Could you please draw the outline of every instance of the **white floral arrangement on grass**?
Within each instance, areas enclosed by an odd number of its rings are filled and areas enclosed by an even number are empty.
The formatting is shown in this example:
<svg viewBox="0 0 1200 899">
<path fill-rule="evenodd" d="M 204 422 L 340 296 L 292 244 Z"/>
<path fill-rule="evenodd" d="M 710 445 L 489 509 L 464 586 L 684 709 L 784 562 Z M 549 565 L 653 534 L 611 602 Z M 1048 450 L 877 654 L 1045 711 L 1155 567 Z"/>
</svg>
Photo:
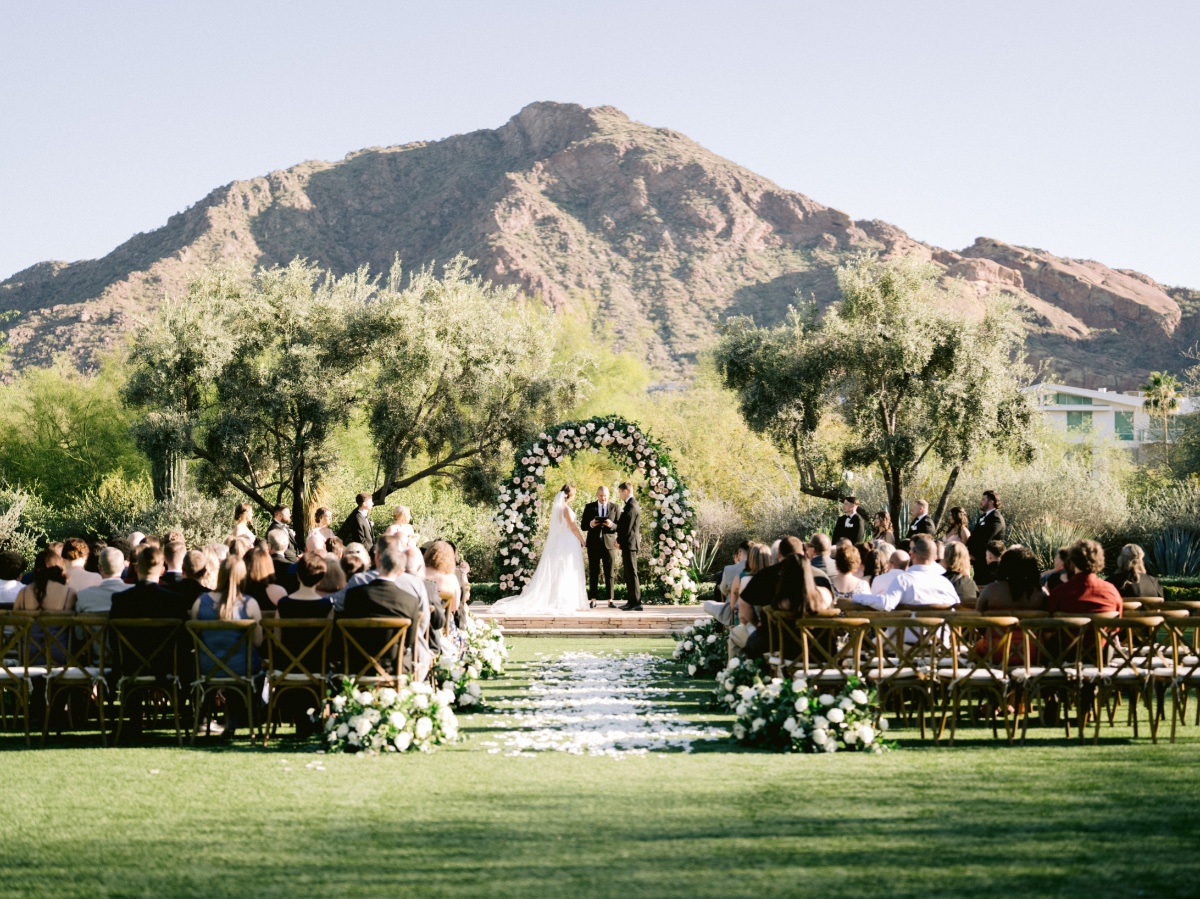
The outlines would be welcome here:
<svg viewBox="0 0 1200 899">
<path fill-rule="evenodd" d="M 882 717 L 874 689 L 869 691 L 860 680 L 852 677 L 839 693 L 824 692 L 810 687 L 802 677 L 788 681 L 776 678 L 765 683 L 760 679 L 737 688 L 738 702 L 734 710 L 738 717 L 733 727 L 733 738 L 742 744 L 781 751 L 833 753 L 842 750 L 881 752 L 894 747 L 881 739 L 888 727 L 887 719 Z"/>
<path fill-rule="evenodd" d="M 727 662 L 725 667 L 716 674 L 716 684 L 709 705 L 732 714 L 741 700 L 740 687 L 753 687 L 756 681 L 761 681 L 765 672 L 765 665 L 762 659 L 742 659 L 736 656 Z"/>
<path fill-rule="evenodd" d="M 710 677 L 724 670 L 728 656 L 728 633 L 716 619 L 709 619 L 688 628 L 675 636 L 677 643 L 672 657 L 686 670 L 688 676 L 698 678 Z"/>
<path fill-rule="evenodd" d="M 482 704 L 482 691 L 479 680 L 503 676 L 508 655 L 508 648 L 504 641 L 503 629 L 499 622 L 481 620 L 468 614 L 464 627 L 459 631 L 466 639 L 461 654 L 456 657 L 447 652 L 439 656 L 435 672 L 440 688 L 453 690 L 455 704 L 462 709 Z"/>
<path fill-rule="evenodd" d="M 601 417 L 581 422 L 567 422 L 539 435 L 536 441 L 516 452 L 511 480 L 501 488 L 495 521 L 502 535 L 496 560 L 500 588 L 507 596 L 521 591 L 535 570 L 534 543 L 541 514 L 538 489 L 545 484 L 547 471 L 576 452 L 607 450 L 618 463 L 642 474 L 656 513 L 649 570 L 668 598 L 675 603 L 691 601 L 698 588 L 693 576 L 695 540 L 695 514 L 687 487 L 674 469 L 666 448 L 635 425 L 620 417 Z"/>
<path fill-rule="evenodd" d="M 340 692 L 327 698 L 325 702 L 326 750 L 330 752 L 355 752 L 366 755 L 415 750 L 428 752 L 438 745 L 453 742 L 458 738 L 458 722 L 452 707 L 454 698 L 451 690 L 436 690 L 427 683 L 410 684 L 397 689 L 386 687 L 360 690 L 353 678 L 345 678 Z"/>
</svg>

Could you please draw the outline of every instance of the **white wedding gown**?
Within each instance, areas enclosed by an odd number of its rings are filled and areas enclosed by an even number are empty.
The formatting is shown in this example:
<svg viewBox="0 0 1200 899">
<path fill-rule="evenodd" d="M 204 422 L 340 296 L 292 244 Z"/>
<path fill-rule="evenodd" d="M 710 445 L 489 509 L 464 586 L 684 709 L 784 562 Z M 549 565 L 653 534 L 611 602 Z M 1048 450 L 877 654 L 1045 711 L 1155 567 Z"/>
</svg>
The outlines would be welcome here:
<svg viewBox="0 0 1200 899">
<path fill-rule="evenodd" d="M 582 547 L 570 525 L 576 519 L 562 492 L 556 495 L 551 512 L 549 529 L 536 570 L 520 595 L 497 601 L 492 607 L 493 612 L 517 615 L 572 615 L 588 608 Z"/>
</svg>

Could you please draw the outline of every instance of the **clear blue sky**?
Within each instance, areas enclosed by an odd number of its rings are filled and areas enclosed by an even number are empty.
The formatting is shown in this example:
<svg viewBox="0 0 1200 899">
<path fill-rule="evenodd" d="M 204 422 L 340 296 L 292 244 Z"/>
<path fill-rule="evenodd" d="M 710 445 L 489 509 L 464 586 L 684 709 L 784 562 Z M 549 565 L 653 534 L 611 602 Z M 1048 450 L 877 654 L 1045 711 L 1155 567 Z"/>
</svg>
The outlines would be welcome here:
<svg viewBox="0 0 1200 899">
<path fill-rule="evenodd" d="M 151 230 L 219 185 L 314 158 L 335 159 L 356 148 L 430 139 L 501 124 L 523 106 L 540 99 L 616 105 L 637 120 L 681 131 L 722 155 L 855 217 L 888 219 L 922 240 L 957 249 L 981 235 L 1142 270 L 1165 283 L 1200 287 L 1200 5 L 1196 2 L 807 2 L 518 2 L 334 3 L 2 2 L 0 14 L 0 279 L 39 260 L 100 257 L 137 231 Z"/>
</svg>

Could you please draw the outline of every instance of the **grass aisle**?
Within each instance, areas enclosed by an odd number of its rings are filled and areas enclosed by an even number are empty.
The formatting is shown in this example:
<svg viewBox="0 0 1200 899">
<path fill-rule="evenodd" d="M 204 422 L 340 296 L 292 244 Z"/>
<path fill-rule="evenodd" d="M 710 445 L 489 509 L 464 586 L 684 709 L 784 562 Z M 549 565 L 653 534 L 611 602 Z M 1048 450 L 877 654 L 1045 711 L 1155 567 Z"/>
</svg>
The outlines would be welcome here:
<svg viewBox="0 0 1200 899">
<path fill-rule="evenodd" d="M 463 717 L 466 742 L 428 756 L 381 757 L 319 756 L 299 744 L 180 751 L 171 746 L 107 750 L 65 742 L 37 751 L 18 750 L 18 739 L 0 737 L 0 778 L 7 822 L 0 845 L 0 895 L 7 897 L 186 896 L 395 896 L 420 889 L 420 895 L 553 896 L 1012 896 L 1196 895 L 1200 890 L 1196 848 L 1200 843 L 1200 735 L 1192 725 L 1174 747 L 1107 731 L 1100 747 L 1072 745 L 1044 734 L 1028 748 L 1009 748 L 974 730 L 954 750 L 920 744 L 900 730 L 903 750 L 884 756 L 780 756 L 734 751 L 725 742 L 696 742 L 693 750 L 610 757 L 549 751 L 526 757 L 486 751 L 519 721 L 508 712 Z M 671 652 L 671 640 L 560 640 L 517 638 L 510 679 L 487 686 L 488 698 L 522 700 L 538 664 L 563 652 Z M 696 704 L 707 685 L 668 680 L 663 701 L 696 727 L 728 726 L 728 719 L 708 717 Z"/>
</svg>

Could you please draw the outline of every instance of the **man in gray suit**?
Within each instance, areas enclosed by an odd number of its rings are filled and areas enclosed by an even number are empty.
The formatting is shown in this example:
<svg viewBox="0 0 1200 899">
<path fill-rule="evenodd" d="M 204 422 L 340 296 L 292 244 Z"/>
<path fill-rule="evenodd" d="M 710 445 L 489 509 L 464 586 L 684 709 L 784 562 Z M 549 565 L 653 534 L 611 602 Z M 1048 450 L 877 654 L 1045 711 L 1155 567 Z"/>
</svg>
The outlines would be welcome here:
<svg viewBox="0 0 1200 899">
<path fill-rule="evenodd" d="M 113 594 L 128 590 L 131 585 L 124 582 L 121 576 L 125 566 L 125 557 L 121 550 L 113 547 L 107 547 L 99 554 L 98 565 L 102 579 L 99 584 L 80 590 L 77 595 L 75 611 L 79 613 L 94 614 L 108 614 L 111 609 Z"/>
</svg>

